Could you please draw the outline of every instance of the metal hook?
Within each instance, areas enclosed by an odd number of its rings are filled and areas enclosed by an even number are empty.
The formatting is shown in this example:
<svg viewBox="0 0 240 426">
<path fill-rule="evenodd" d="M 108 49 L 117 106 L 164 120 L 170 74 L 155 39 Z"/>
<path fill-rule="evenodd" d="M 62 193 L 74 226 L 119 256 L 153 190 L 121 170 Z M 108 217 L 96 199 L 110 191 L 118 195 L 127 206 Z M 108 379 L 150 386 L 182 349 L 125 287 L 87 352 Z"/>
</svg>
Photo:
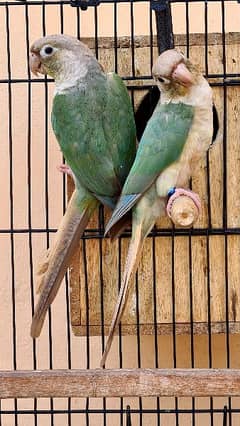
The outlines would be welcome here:
<svg viewBox="0 0 240 426">
<path fill-rule="evenodd" d="M 223 412 L 223 426 L 227 426 L 227 407 L 225 404 Z"/>
<path fill-rule="evenodd" d="M 127 405 L 126 408 L 126 426 L 132 426 L 131 417 L 131 411 L 130 411 L 131 409 L 129 405 Z"/>
</svg>

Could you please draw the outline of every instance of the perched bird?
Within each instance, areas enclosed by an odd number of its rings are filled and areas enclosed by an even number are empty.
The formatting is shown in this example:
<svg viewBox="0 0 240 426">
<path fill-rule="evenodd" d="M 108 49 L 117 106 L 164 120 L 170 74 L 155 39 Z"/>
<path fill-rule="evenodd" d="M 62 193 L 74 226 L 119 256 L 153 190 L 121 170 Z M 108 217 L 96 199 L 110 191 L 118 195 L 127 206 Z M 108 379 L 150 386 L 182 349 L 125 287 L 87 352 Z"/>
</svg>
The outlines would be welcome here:
<svg viewBox="0 0 240 426">
<path fill-rule="evenodd" d="M 129 290 L 129 282 L 131 275 L 137 268 L 144 240 L 159 217 L 165 214 L 165 206 L 170 189 L 176 187 L 186 187 L 192 172 L 195 168 L 200 158 L 205 155 L 211 143 L 213 131 L 212 91 L 207 81 L 188 60 L 178 51 L 172 49 L 164 52 L 159 56 L 153 67 L 152 73 L 161 92 L 161 97 L 142 135 L 136 157 L 125 183 L 119 200 L 105 230 L 107 234 L 132 208 L 132 235 L 118 299 L 110 328 L 109 335 L 101 362 L 101 366 L 104 365 L 113 340 L 114 332 L 122 316 Z"/>
<path fill-rule="evenodd" d="M 70 201 L 65 215 L 59 227 L 53 247 L 47 252 L 38 272 L 40 279 L 39 289 L 41 293 L 36 306 L 31 328 L 31 337 L 39 337 L 47 310 L 55 297 L 68 266 L 70 258 L 94 210 L 101 203 L 113 209 L 119 196 L 134 159 L 136 148 L 136 133 L 133 110 L 127 90 L 121 78 L 115 73 L 106 74 L 88 47 L 75 38 L 65 35 L 51 35 L 35 41 L 31 47 L 30 58 L 31 72 L 47 74 L 55 79 L 55 91 L 52 110 L 52 126 L 60 147 L 73 175 L 76 188 Z"/>
</svg>

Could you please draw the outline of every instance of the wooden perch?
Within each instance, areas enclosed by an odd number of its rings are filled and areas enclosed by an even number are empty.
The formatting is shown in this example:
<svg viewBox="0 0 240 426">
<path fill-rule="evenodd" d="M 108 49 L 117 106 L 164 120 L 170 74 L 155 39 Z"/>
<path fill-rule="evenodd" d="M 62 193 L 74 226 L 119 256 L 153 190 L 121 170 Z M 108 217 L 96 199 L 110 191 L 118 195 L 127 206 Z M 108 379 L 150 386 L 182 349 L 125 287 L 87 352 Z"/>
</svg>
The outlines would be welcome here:
<svg viewBox="0 0 240 426">
<path fill-rule="evenodd" d="M 203 397 L 212 396 L 240 396 L 240 370 L 220 369 L 121 369 L 106 370 L 97 369 L 93 370 L 56 370 L 34 371 L 4 371 L 0 372 L 0 392 L 1 398 L 26 398 L 49 397 L 149 397 L 167 396 L 186 397 L 199 396 Z"/>
<path fill-rule="evenodd" d="M 201 203 L 198 195 L 192 191 L 179 188 L 177 188 L 173 194 L 169 199 L 167 206 L 167 211 L 168 215 L 174 223 L 176 227 L 183 227 L 185 228 L 192 227 L 198 218 L 201 208 Z"/>
</svg>

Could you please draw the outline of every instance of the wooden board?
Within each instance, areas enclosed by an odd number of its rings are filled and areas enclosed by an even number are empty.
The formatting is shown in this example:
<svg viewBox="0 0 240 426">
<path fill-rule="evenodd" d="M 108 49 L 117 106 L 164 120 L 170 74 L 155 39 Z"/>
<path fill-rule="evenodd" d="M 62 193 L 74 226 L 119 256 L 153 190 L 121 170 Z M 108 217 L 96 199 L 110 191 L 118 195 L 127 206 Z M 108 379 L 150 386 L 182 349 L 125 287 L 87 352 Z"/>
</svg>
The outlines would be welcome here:
<svg viewBox="0 0 240 426">
<path fill-rule="evenodd" d="M 192 179 L 192 189 L 200 195 L 203 208 L 195 228 L 202 230 L 202 235 L 181 235 L 171 232 L 172 226 L 168 218 L 159 219 L 156 230 L 169 230 L 168 234 L 146 239 L 138 271 L 122 320 L 121 334 L 135 334 L 138 326 L 141 334 L 153 334 L 156 330 L 158 334 L 180 333 L 224 333 L 228 329 L 232 333 L 238 333 L 240 329 L 240 290 L 239 286 L 240 262 L 235 260 L 240 258 L 240 236 L 231 234 L 231 228 L 240 228 L 240 198 L 235 195 L 240 183 L 240 131 L 238 121 L 240 114 L 240 86 L 222 87 L 214 86 L 214 99 L 219 115 L 221 130 L 217 140 L 208 153 L 208 159 L 200 164 Z M 122 238 L 112 244 L 109 239 L 102 239 L 103 232 L 99 228 L 99 213 L 96 213 L 89 224 L 72 263 L 70 273 L 71 297 L 71 321 L 74 335 L 92 335 L 107 334 L 117 296 L 129 242 L 129 237 Z M 136 37 L 135 42 L 135 72 L 139 79 L 133 84 L 139 86 L 147 83 L 140 76 L 150 75 L 150 46 L 148 37 Z M 210 34 L 208 40 L 208 74 L 219 74 L 223 73 L 223 57 L 222 38 L 220 34 Z M 240 57 L 239 53 L 240 33 L 226 34 L 226 53 L 227 73 L 238 73 L 240 68 Z M 205 40 L 203 35 L 190 35 L 189 57 L 205 73 Z M 131 75 L 131 51 L 130 40 L 125 37 L 118 40 L 118 58 L 119 74 L 123 76 Z M 106 70 L 114 70 L 114 44 L 112 39 L 99 39 L 99 59 Z M 186 53 L 184 36 L 176 36 L 174 44 Z M 145 90 L 136 90 L 134 94 L 135 106 L 144 94 Z M 156 38 L 153 47 L 154 58 L 157 57 Z M 224 116 L 227 121 L 226 131 L 223 135 Z M 93 48 L 93 40 L 85 39 L 86 43 Z M 209 81 L 215 83 L 223 80 L 215 78 Z M 69 179 L 69 195 L 72 190 L 72 184 Z M 109 216 L 109 212 L 105 211 L 105 222 Z M 228 233 L 224 234 L 224 228 L 228 227 Z M 227 98 L 224 104 L 224 90 Z"/>
<path fill-rule="evenodd" d="M 95 369 L 93 370 L 61 370 L 25 371 L 0 371 L 0 387 L 1 399 L 10 398 L 34 398 L 65 397 L 76 398 L 80 397 L 84 398 L 88 397 L 92 398 L 111 397 L 189 397 L 197 396 L 201 397 L 214 396 L 240 396 L 240 370 L 218 369 L 106 369 Z"/>
</svg>

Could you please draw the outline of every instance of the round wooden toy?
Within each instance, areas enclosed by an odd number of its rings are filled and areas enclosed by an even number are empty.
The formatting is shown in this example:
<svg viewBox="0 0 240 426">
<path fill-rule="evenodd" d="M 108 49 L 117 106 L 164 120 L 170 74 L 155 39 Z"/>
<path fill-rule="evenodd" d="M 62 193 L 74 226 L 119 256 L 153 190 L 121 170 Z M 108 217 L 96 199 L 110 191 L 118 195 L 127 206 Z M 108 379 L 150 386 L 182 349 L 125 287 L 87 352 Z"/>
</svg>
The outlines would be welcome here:
<svg viewBox="0 0 240 426">
<path fill-rule="evenodd" d="M 172 194 L 169 199 L 167 205 L 167 213 L 176 227 L 182 227 L 187 228 L 192 227 L 198 218 L 201 208 L 201 203 L 200 199 L 198 195 L 192 191 L 180 188 L 177 188 L 172 191 Z"/>
</svg>

